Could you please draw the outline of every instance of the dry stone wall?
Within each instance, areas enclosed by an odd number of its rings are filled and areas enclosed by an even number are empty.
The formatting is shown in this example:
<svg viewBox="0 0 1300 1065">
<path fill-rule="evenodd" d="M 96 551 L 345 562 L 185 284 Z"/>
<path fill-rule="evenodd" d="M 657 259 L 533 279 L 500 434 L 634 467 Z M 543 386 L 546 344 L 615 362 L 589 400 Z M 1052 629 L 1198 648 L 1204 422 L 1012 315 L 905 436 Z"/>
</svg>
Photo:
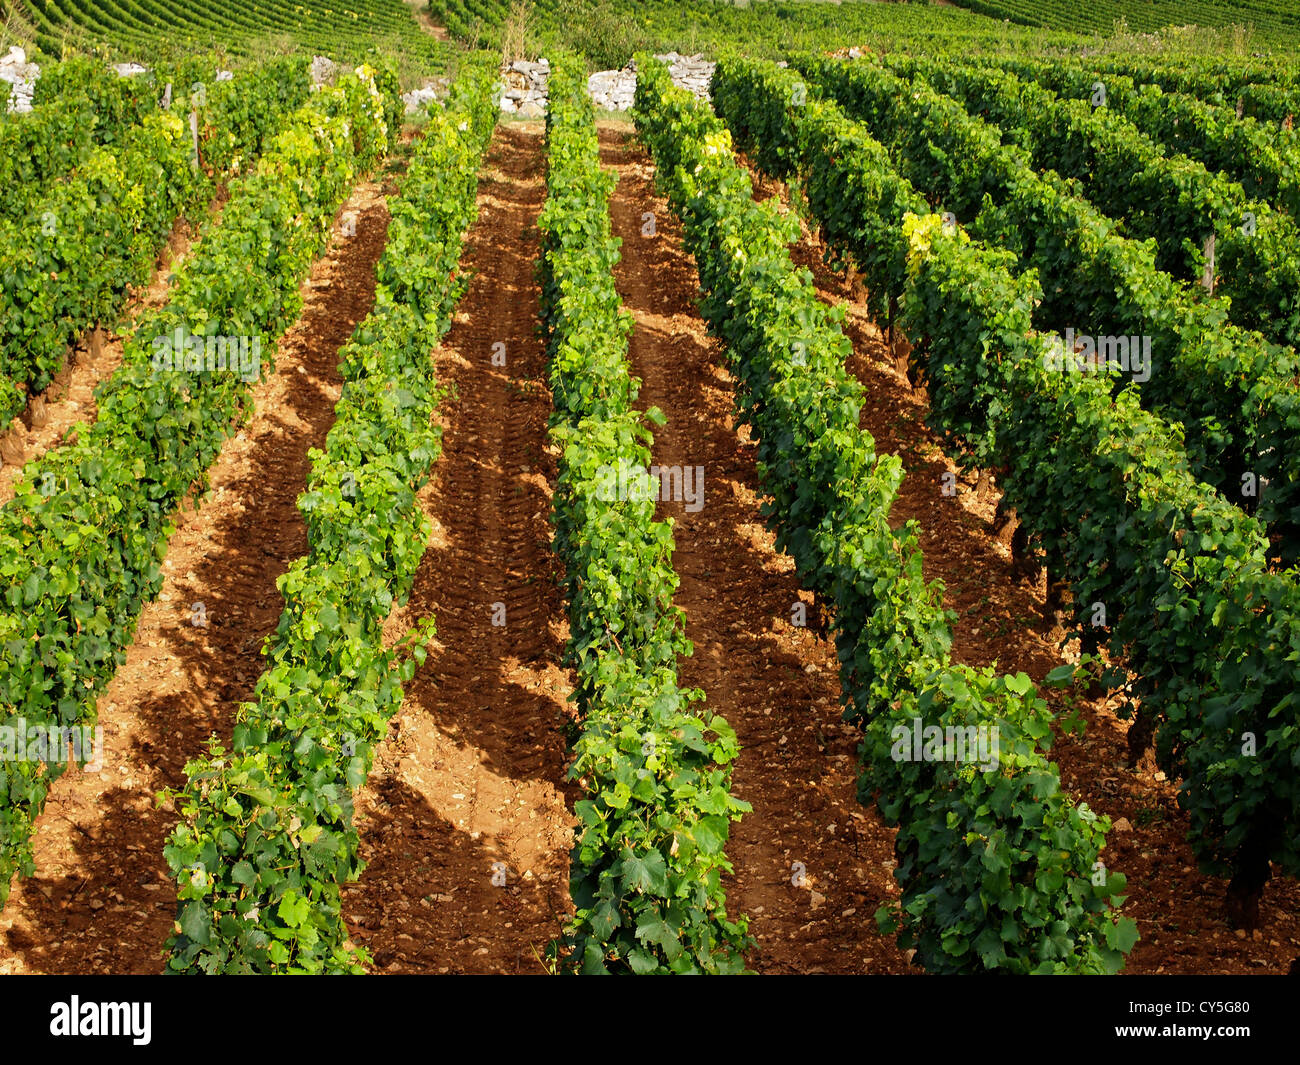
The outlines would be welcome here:
<svg viewBox="0 0 1300 1065">
<path fill-rule="evenodd" d="M 535 61 L 517 60 L 503 68 L 500 106 L 502 113 L 539 118 L 546 113 L 550 64 L 545 58 Z M 625 111 L 631 108 L 636 85 L 635 62 L 622 69 L 599 71 L 589 75 L 588 88 L 597 108 L 609 111 Z M 686 56 L 671 52 L 657 57 L 668 64 L 673 83 L 706 100 L 715 64 L 700 55 Z M 404 94 L 408 113 L 416 111 L 427 102 L 445 96 L 448 82 L 444 79 L 429 79 L 425 86 Z"/>
</svg>

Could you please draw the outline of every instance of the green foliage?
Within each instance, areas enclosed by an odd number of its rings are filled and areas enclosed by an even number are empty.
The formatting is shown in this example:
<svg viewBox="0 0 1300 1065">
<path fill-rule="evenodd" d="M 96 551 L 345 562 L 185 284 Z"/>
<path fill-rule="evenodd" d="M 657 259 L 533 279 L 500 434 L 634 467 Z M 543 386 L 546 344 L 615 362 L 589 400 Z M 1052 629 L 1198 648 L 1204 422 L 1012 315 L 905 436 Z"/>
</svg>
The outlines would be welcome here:
<svg viewBox="0 0 1300 1065">
<path fill-rule="evenodd" d="M 160 94 L 150 77 L 122 78 L 104 63 L 84 58 L 71 58 L 61 63 L 46 64 L 35 84 L 34 106 L 30 112 L 7 115 L 0 123 L 0 218 L 13 221 L 22 218 L 54 181 L 82 163 L 97 149 L 120 145 L 125 134 L 158 108 Z"/>
<path fill-rule="evenodd" d="M 278 130 L 282 116 L 293 113 L 306 102 L 311 88 L 308 59 L 303 56 L 276 57 L 256 67 L 256 75 L 242 72 L 227 80 L 216 81 L 213 60 L 182 64 L 174 68 L 161 67 L 155 76 L 170 79 L 173 89 L 173 110 L 184 117 L 195 108 L 199 116 L 202 164 L 208 171 L 241 173 L 246 167 L 248 158 L 260 156 L 265 149 L 266 143 Z"/>
<path fill-rule="evenodd" d="M 1240 105 L 1244 116 L 1268 123 L 1281 124 L 1300 113 L 1300 86 L 1295 77 L 1293 64 L 1262 69 L 1252 64 L 1209 62 L 1202 56 L 1174 63 L 1150 59 L 1125 53 L 1105 55 L 1088 61 L 1098 72 L 1129 77 L 1140 83 L 1154 84 L 1167 93 L 1185 93 L 1209 104 L 1235 110 Z"/>
<path fill-rule="evenodd" d="M 344 4 L 326 0 L 259 0 L 255 2 L 214 3 L 210 0 L 172 0 L 130 4 L 57 3 L 52 0 L 29 0 L 25 7 L 37 32 L 36 41 L 43 49 L 59 55 L 66 36 L 82 48 L 103 42 L 123 56 L 151 65 L 160 57 L 184 57 L 198 51 L 217 49 L 231 55 L 261 59 L 296 49 L 308 55 L 320 54 L 351 63 L 375 60 L 378 54 L 391 56 L 424 72 L 441 69 L 451 52 L 447 45 L 418 26 L 411 8 L 401 0 L 349 0 Z"/>
<path fill-rule="evenodd" d="M 1039 331 L 1061 333 L 1068 324 L 1083 332 L 1150 337 L 1151 355 L 1148 379 L 1138 384 L 1116 375 L 1115 390 L 1129 384 L 1147 408 L 1184 426 L 1191 471 L 1255 514 L 1276 535 L 1281 555 L 1289 561 L 1300 555 L 1300 397 L 1296 354 L 1228 322 L 1229 303 L 1179 283 L 1156 266 L 1152 242 L 1137 243 L 1050 171 L 1038 175 L 1022 148 L 1001 144 L 1000 132 L 933 88 L 918 71 L 906 79 L 866 61 L 846 63 L 804 57 L 795 64 L 812 82 L 808 92 L 823 89 L 887 146 L 889 155 L 878 160 L 989 243 L 1015 251 L 1022 269 L 1035 269 L 1044 289 L 1031 314 Z M 860 222 L 852 207 L 855 190 L 843 187 L 838 198 L 826 195 L 825 230 L 840 243 L 850 239 L 856 256 L 874 256 L 883 248 L 897 257 L 881 302 L 899 291 L 901 244 L 869 236 L 852 239 Z M 823 108 L 813 106 L 800 127 L 821 146 L 806 152 L 811 181 L 854 181 L 861 168 L 836 166 L 824 150 L 849 136 L 842 121 L 826 125 Z M 794 136 L 778 111 L 775 131 L 753 128 L 754 116 L 773 112 L 740 108 L 728 119 L 756 137 Z M 1258 494 L 1242 497 L 1242 473 L 1254 473 Z M 889 203 L 875 225 L 900 216 Z"/>
<path fill-rule="evenodd" d="M 1214 235 L 1216 289 L 1230 298 L 1231 321 L 1292 347 L 1300 340 L 1300 222 L 1262 201 L 1250 198 L 1240 184 L 1183 155 L 1168 156 L 1129 120 L 1107 108 L 1092 109 L 1088 100 L 1062 100 L 1053 93 L 1004 71 L 952 63 L 932 64 L 904 59 L 890 62 L 905 75 L 922 72 L 939 88 L 1000 127 L 1005 141 L 1025 147 L 1037 167 L 1054 169 L 1065 178 L 1076 178 L 1094 206 L 1125 223 L 1126 230 L 1137 238 L 1156 240 L 1156 266 L 1192 282 L 1200 279 L 1206 267 L 1205 239 Z"/>
<path fill-rule="evenodd" d="M 632 0 L 532 0 L 532 50 L 541 54 L 568 49 L 579 52 L 592 70 L 623 67 L 637 50 L 716 54 L 727 49 L 743 49 L 746 54 L 777 58 L 799 50 L 831 50 L 852 43 L 871 47 L 926 46 L 940 50 L 980 50 L 1053 43 L 1077 43 L 1077 38 L 1039 31 L 1027 32 L 952 6 L 867 2 L 822 3 L 803 0 Z M 515 0 L 430 0 L 431 16 L 457 40 L 500 45 Z"/>
<path fill-rule="evenodd" d="M 214 741 L 208 755 L 187 765 L 188 782 L 178 797 L 184 817 L 164 851 L 178 887 L 177 929 L 168 942 L 170 973 L 359 973 L 367 956 L 350 948 L 340 913 L 340 886 L 361 873 L 352 797 L 367 777 L 375 752 L 433 633 L 431 619 L 394 646 L 386 648 L 382 628 L 393 607 L 406 602 L 431 530 L 415 497 L 441 450 L 441 432 L 432 420 L 439 393 L 429 369 L 429 353 L 450 326 L 452 309 L 466 284 L 456 271 L 464 236 L 477 215 L 477 172 L 497 115 L 490 98 L 495 72 L 476 67 L 461 75 L 448 107 L 434 111 L 391 211 L 389 242 L 379 263 L 375 307 L 342 351 L 343 390 L 324 451 L 314 450 L 307 488 L 299 500 L 312 549 L 277 582 L 287 605 L 268 644 L 271 665 L 258 682 L 255 701 L 241 705 L 230 752 Z"/>
<path fill-rule="evenodd" d="M 1132 920 L 1113 918 L 1125 880 L 1097 863 L 1107 822 L 1068 798 L 1044 753 L 1051 736 L 1046 705 L 1025 676 L 1005 677 L 952 665 L 948 656 L 951 634 L 940 585 L 924 582 L 915 521 L 893 530 L 888 515 L 903 474 L 895 456 L 877 456 L 872 438 L 858 427 L 864 390 L 844 366 L 852 346 L 839 328 L 843 312 L 821 303 L 808 271 L 794 269 L 786 244 L 797 235 L 792 222 L 771 205 L 754 203 L 748 175 L 733 159 L 727 129 L 688 94 L 669 85 L 664 66 L 642 55 L 634 116 L 655 159 L 660 182 L 685 224 L 686 241 L 699 267 L 705 318 L 726 343 L 738 381 L 742 417 L 754 430 L 769 522 L 796 563 L 803 584 L 831 604 L 846 716 L 864 727 L 862 799 L 877 795 L 880 808 L 897 833 L 901 907 L 880 917 L 933 972 L 1115 972 L 1137 936 Z M 998 728 L 1008 741 L 997 766 L 899 761 L 893 755 L 892 731 L 914 723 Z M 753 115 L 766 133 L 776 128 L 756 112 L 762 93 L 731 89 L 744 80 L 723 74 L 715 83 L 721 112 Z M 789 81 L 765 107 L 803 109 Z M 915 195 L 896 188 L 892 201 L 904 207 Z M 876 264 L 887 272 L 898 257 L 882 254 Z M 842 156 L 860 160 L 846 143 Z"/>
<path fill-rule="evenodd" d="M 1070 0 L 959 0 L 959 6 L 996 18 L 1028 26 L 1039 26 L 1082 33 L 1110 34 L 1120 26 L 1139 32 L 1158 31 L 1171 26 L 1219 27 L 1226 33 L 1249 26 L 1250 38 L 1260 38 L 1279 47 L 1291 48 L 1300 29 L 1300 20 L 1294 6 L 1286 0 L 1096 0 L 1083 6 Z"/>
<path fill-rule="evenodd" d="M 1109 628 L 1097 631 L 1137 677 L 1133 689 L 1145 715 L 1158 725 L 1157 758 L 1169 775 L 1181 777 L 1180 802 L 1190 815 L 1189 840 L 1207 872 L 1254 875 L 1272 859 L 1289 872 L 1300 870 L 1300 799 L 1294 786 L 1294 764 L 1300 753 L 1295 694 L 1300 687 L 1300 594 L 1295 571 L 1270 572 L 1266 540 L 1257 521 L 1227 502 L 1188 470 L 1178 429 L 1139 407 L 1132 389 L 1113 395 L 1105 378 L 1047 370 L 1030 312 L 1043 293 L 1033 272 L 1017 278 L 1012 251 L 987 249 L 936 215 L 919 215 L 904 206 L 916 193 L 889 165 L 881 145 L 853 154 L 866 132 L 828 104 L 818 110 L 789 108 L 780 89 L 768 93 L 765 108 L 796 126 L 791 141 L 807 146 L 800 170 L 845 170 L 838 181 L 805 180 L 813 215 L 832 221 L 826 236 L 861 265 L 868 289 L 889 291 L 897 275 L 883 266 L 904 253 L 908 271 L 901 291 L 902 323 L 924 359 L 932 398 L 931 423 L 965 447 L 964 462 L 999 469 L 999 485 L 1052 570 L 1070 581 L 1082 626 L 1093 603 L 1105 604 Z M 818 116 L 843 130 L 845 151 L 812 133 Z M 742 68 L 719 80 L 720 93 L 731 78 L 746 79 Z M 771 69 L 757 75 L 781 85 Z M 854 229 L 851 219 L 873 220 Z"/>
<path fill-rule="evenodd" d="M 676 659 L 691 652 L 682 612 L 671 603 L 678 581 L 671 564 L 671 523 L 655 521 L 652 493 L 609 493 L 609 470 L 648 468 L 652 436 L 644 421 L 663 421 L 657 410 L 640 416 L 632 407 L 638 383 L 627 374 L 626 351 L 631 318 L 621 308 L 612 273 L 620 255 L 607 210 L 614 176 L 601 170 L 594 117 L 583 68 L 568 55 L 553 62 L 547 120 L 548 198 L 538 224 L 543 234 L 543 303 L 555 410 L 550 433 L 562 452 L 555 496 L 555 550 L 564 563 L 570 634 L 565 656 L 577 673 L 575 698 L 582 724 L 569 777 L 581 781 L 587 796 L 575 805 L 581 828 L 572 853 L 570 882 L 577 913 L 552 951 L 566 971 L 589 973 L 733 973 L 743 971 L 747 921 L 728 918 L 721 878 L 732 869 L 723 852 L 731 823 L 751 807 L 729 795 L 730 767 L 740 748 L 725 720 L 702 709 L 703 692 L 678 687 Z"/>
<path fill-rule="evenodd" d="M 949 974 L 995 970 L 1011 973 L 1114 973 L 1138 938 L 1133 919 L 1097 919 L 1124 900 L 1125 877 L 1096 865 L 1109 821 L 1072 802 L 1060 787 L 1057 771 L 1039 752 L 1051 742 L 1050 713 L 1026 676 L 996 676 L 990 671 L 948 666 L 920 679 L 916 688 L 900 688 L 897 699 L 866 725 L 861 794 L 877 794 L 885 821 L 899 826 L 895 847 L 900 865 L 895 875 L 905 889 L 898 908 L 877 913 L 883 928 L 901 927 L 900 946 L 915 947 L 929 971 Z M 996 773 L 948 761 L 895 760 L 891 755 L 898 729 L 907 734 L 916 718 L 945 729 L 978 727 L 996 719 L 1001 767 Z"/>
<path fill-rule="evenodd" d="M 1205 165 L 1210 171 L 1223 171 L 1241 183 L 1248 196 L 1267 201 L 1300 219 L 1300 146 L 1289 132 L 1245 114 L 1239 118 L 1232 107 L 1206 103 L 1184 93 L 1163 91 L 1158 84 L 1145 84 L 1086 60 L 1045 62 L 1034 59 L 999 59 L 984 61 L 1042 85 L 1065 98 L 1093 99 L 1098 83 L 1105 90 L 1104 106 L 1117 110 L 1171 153 L 1183 153 Z"/>
<path fill-rule="evenodd" d="M 192 145 L 184 117 L 191 103 L 187 93 L 176 94 L 172 111 L 149 113 L 140 124 L 124 127 L 116 144 L 93 149 L 72 173 L 26 201 L 22 217 L 0 220 L 0 275 L 5 282 L 0 294 L 0 432 L 24 407 L 27 395 L 44 390 L 61 367 L 69 345 L 93 324 L 115 320 L 133 288 L 149 280 L 157 253 L 178 216 L 193 213 L 215 193 L 215 182 L 238 173 L 263 152 L 266 142 L 309 94 L 305 60 L 279 60 L 230 81 L 213 82 L 199 110 L 201 126 L 200 154 L 208 169 L 195 170 Z"/>
<path fill-rule="evenodd" d="M 300 285 L 356 175 L 377 163 L 386 142 L 369 86 L 358 84 L 318 92 L 270 141 L 256 171 L 233 185 L 219 225 L 206 227 L 173 284 L 168 305 L 143 317 L 124 351 L 122 366 L 98 391 L 98 420 L 67 443 L 27 466 L 14 500 L 0 511 L 0 641 L 8 667 L 0 675 L 0 721 L 21 717 L 31 724 L 93 724 L 97 696 L 125 656 L 143 603 L 157 594 L 174 511 L 203 481 L 221 446 L 247 416 L 251 385 L 232 366 L 213 369 L 171 368 L 157 360 L 161 341 L 174 337 L 212 353 L 209 338 L 240 338 L 269 352 L 301 308 Z M 6 898 L 13 873 L 32 873 L 31 831 L 52 780 L 66 768 L 65 762 L 2 761 L 0 765 L 0 899 Z"/>
</svg>

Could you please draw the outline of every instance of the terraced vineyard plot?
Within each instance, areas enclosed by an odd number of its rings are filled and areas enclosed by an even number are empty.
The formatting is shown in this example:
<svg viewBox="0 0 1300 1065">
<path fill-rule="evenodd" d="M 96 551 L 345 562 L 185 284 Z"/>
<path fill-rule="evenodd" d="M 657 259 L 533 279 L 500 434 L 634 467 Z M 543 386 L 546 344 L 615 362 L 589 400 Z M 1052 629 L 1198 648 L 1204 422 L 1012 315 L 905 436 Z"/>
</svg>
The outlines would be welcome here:
<svg viewBox="0 0 1300 1065">
<path fill-rule="evenodd" d="M 958 7 L 1022 24 L 1083 32 L 1093 31 L 1110 32 L 1120 20 L 1134 31 L 1151 31 L 1173 26 L 1240 27 L 1265 40 L 1286 41 L 1300 31 L 1300 13 L 1286 0 L 1161 0 L 1137 4 L 1116 0 L 1098 0 L 1085 6 L 1074 5 L 1067 0 L 958 0 Z"/>
<path fill-rule="evenodd" d="M 84 46 L 103 41 L 138 61 L 156 58 L 159 48 L 180 55 L 217 48 L 239 55 L 289 44 L 340 58 L 360 60 L 377 47 L 408 57 L 426 69 L 439 69 L 448 52 L 435 36 L 420 29 L 409 5 L 400 0 L 308 0 L 307 4 L 286 0 L 232 0 L 215 6 L 200 0 L 122 0 L 118 3 L 85 4 L 70 0 L 10 0 L 0 11 L 28 26 L 38 46 L 57 56 L 65 43 Z"/>
<path fill-rule="evenodd" d="M 528 25 L 538 48 L 574 48 L 599 67 L 621 67 L 638 50 L 718 53 L 732 47 L 774 58 L 800 50 L 842 48 L 847 42 L 868 47 L 891 47 L 904 40 L 942 48 L 999 48 L 1018 41 L 1020 29 L 952 5 L 884 4 L 868 0 L 825 2 L 821 0 L 700 0 L 657 0 L 652 4 L 629 0 L 538 0 L 530 5 L 527 21 L 520 19 L 519 5 L 509 0 L 434 0 L 428 5 L 433 17 L 456 39 L 498 42 L 510 26 Z"/>
</svg>

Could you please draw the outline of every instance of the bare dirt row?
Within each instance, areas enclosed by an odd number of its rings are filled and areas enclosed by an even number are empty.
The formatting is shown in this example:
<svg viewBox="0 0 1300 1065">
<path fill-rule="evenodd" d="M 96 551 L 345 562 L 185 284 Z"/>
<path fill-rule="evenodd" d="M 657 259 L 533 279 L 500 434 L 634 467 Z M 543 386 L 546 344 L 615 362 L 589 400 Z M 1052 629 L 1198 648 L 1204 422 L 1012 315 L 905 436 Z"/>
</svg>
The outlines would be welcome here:
<svg viewBox="0 0 1300 1065">
<path fill-rule="evenodd" d="M 532 269 L 540 250 L 536 219 L 545 195 L 541 125 L 505 124 L 497 129 L 480 177 L 478 218 L 461 260 L 471 279 L 453 325 L 434 359 L 437 380 L 452 391 L 442 407 L 444 449 L 421 501 L 435 529 L 405 610 L 389 621 L 395 635 L 421 617 L 435 617 L 438 644 L 413 682 L 358 802 L 358 823 L 367 870 L 344 892 L 344 911 L 355 943 L 367 945 L 380 972 L 489 973 L 545 972 L 544 952 L 568 912 L 568 862 L 571 834 L 564 778 L 567 761 L 563 733 L 571 682 L 560 664 L 567 629 L 552 572 L 549 514 L 555 463 L 546 446 L 550 399 L 538 326 L 540 292 Z"/>
</svg>

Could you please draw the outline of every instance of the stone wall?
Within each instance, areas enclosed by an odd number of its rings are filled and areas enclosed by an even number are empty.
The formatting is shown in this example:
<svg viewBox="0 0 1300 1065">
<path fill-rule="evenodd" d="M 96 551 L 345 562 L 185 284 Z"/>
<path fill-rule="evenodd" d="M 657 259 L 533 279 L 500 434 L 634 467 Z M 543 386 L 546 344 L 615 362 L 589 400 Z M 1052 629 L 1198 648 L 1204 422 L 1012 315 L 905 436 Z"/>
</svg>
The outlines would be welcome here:
<svg viewBox="0 0 1300 1065">
<path fill-rule="evenodd" d="M 7 108 L 11 111 L 30 111 L 36 78 L 39 76 L 39 67 L 33 63 L 28 63 L 23 49 L 14 45 L 6 56 L 0 57 L 0 79 L 12 84 Z"/>
<path fill-rule="evenodd" d="M 536 61 L 517 60 L 502 70 L 503 92 L 500 103 L 501 112 L 526 117 L 542 117 L 546 112 L 550 63 L 544 58 Z M 588 88 L 597 108 L 608 111 L 626 111 L 632 106 L 636 83 L 635 61 L 623 69 L 600 71 L 589 75 Z M 656 57 L 668 63 L 673 82 L 706 100 L 715 64 L 699 55 L 684 56 L 674 52 Z M 429 79 L 423 87 L 404 94 L 408 113 L 416 111 L 428 101 L 445 97 L 449 79 Z"/>
</svg>

